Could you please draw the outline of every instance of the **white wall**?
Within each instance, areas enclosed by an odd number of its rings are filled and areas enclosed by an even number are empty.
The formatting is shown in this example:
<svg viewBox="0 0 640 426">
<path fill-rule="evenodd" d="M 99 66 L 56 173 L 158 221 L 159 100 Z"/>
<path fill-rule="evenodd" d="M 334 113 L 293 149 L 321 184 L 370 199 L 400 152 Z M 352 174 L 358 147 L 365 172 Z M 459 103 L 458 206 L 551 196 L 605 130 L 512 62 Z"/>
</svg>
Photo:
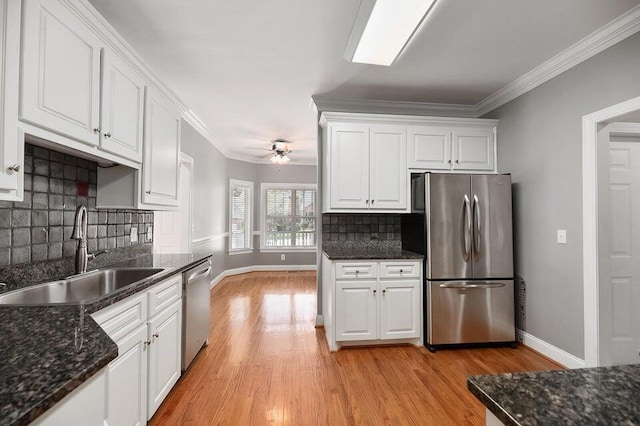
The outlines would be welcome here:
<svg viewBox="0 0 640 426">
<path fill-rule="evenodd" d="M 640 95 L 640 32 L 485 116 L 498 119 L 498 161 L 500 172 L 511 173 L 514 186 L 513 201 L 514 205 L 515 259 L 516 274 L 521 275 L 527 283 L 526 325 L 528 333 L 580 358 L 584 358 L 584 334 L 582 256 L 582 205 L 581 122 L 582 116 Z M 567 229 L 567 245 L 557 245 L 556 239 L 556 229 Z"/>
</svg>

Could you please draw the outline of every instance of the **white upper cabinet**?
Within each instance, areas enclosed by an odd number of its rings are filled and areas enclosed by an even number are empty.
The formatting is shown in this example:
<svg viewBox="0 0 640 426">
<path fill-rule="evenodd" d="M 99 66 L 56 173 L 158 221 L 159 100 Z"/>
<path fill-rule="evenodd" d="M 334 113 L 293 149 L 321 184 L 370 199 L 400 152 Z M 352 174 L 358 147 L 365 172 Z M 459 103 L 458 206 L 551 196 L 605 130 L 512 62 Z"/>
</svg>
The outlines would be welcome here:
<svg viewBox="0 0 640 426">
<path fill-rule="evenodd" d="M 0 200 L 22 200 L 23 172 L 23 152 L 24 144 L 18 128 L 19 53 L 20 33 L 20 22 L 21 6 L 19 0 L 0 0 Z"/>
<path fill-rule="evenodd" d="M 406 133 L 405 127 L 396 125 L 372 125 L 370 129 L 371 140 L 370 145 L 370 174 L 369 178 L 370 186 L 370 208 L 375 209 L 405 209 L 407 205 Z"/>
<path fill-rule="evenodd" d="M 105 150 L 137 162 L 142 161 L 143 116 L 144 108 L 144 92 L 145 82 L 141 76 L 109 49 L 104 49 L 102 53 L 102 95 L 100 147 Z"/>
<path fill-rule="evenodd" d="M 453 170 L 494 170 L 495 145 L 495 127 L 461 127 L 453 129 Z"/>
<path fill-rule="evenodd" d="M 360 211 L 364 210 L 395 211 L 407 209 L 406 133 L 403 127 L 391 125 L 374 125 L 354 123 L 331 123 L 325 146 L 325 168 L 323 173 L 325 181 L 325 190 L 323 211 Z"/>
<path fill-rule="evenodd" d="M 411 168 L 435 170 L 450 170 L 452 161 L 451 156 L 452 151 L 451 140 L 452 132 L 450 127 L 440 126 L 416 126 L 408 128 L 408 167 Z"/>
<path fill-rule="evenodd" d="M 353 208 L 364 209 L 368 208 L 369 196 L 369 129 L 368 125 L 350 124 L 332 126 L 331 133 L 329 169 L 331 173 L 330 182 L 330 202 L 332 208 L 341 209 L 348 209 Z"/>
<path fill-rule="evenodd" d="M 142 201 L 147 204 L 155 204 L 171 206 L 178 206 L 178 201 L 181 113 L 167 101 L 156 91 L 147 86 L 146 93 L 145 124 L 143 168 Z"/>
<path fill-rule="evenodd" d="M 487 124 L 476 123 L 483 120 L 474 120 L 476 124 L 452 126 L 414 126 L 409 129 L 409 149 L 408 162 L 409 168 L 426 170 L 495 171 L 495 125 L 492 121 Z"/>
<path fill-rule="evenodd" d="M 24 0 L 23 15 L 23 38 L 20 119 L 88 144 L 97 146 L 99 142 L 100 75 L 100 52 L 102 46 L 98 37 L 78 18 L 66 7 L 56 0 Z"/>
</svg>

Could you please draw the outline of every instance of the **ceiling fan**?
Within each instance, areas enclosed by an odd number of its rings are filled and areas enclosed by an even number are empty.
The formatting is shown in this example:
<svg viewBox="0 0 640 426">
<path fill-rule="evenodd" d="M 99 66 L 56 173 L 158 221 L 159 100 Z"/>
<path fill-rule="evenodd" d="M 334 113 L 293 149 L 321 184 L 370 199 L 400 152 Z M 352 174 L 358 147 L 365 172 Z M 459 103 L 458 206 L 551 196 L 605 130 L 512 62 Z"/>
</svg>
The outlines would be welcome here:
<svg viewBox="0 0 640 426">
<path fill-rule="evenodd" d="M 272 142 L 271 150 L 272 152 L 271 162 L 278 164 L 284 164 L 288 163 L 291 159 L 287 156 L 293 151 L 289 150 L 288 141 L 281 139 L 277 139 Z"/>
</svg>

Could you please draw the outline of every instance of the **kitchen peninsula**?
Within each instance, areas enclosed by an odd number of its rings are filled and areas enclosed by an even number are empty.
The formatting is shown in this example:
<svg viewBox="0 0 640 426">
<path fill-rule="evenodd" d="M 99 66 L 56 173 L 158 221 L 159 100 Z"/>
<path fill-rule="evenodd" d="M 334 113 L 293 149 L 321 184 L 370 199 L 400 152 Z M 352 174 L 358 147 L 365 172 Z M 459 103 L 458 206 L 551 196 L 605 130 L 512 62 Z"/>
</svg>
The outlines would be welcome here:
<svg viewBox="0 0 640 426">
<path fill-rule="evenodd" d="M 640 423 L 640 365 L 620 366 L 552 371 L 530 372 L 475 376 L 469 377 L 467 383 L 468 390 L 487 407 L 487 425 L 563 425 L 567 424 L 584 425 L 635 425 Z"/>
</svg>

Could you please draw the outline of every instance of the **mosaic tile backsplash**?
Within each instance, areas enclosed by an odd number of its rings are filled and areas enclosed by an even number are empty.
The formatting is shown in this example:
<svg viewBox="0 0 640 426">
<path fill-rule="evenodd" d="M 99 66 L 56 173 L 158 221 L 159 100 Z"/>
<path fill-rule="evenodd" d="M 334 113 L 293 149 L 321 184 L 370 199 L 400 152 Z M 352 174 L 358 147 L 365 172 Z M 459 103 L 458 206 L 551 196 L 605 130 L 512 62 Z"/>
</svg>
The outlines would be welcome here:
<svg viewBox="0 0 640 426">
<path fill-rule="evenodd" d="M 401 241 L 401 216 L 397 214 L 322 214 L 322 236 L 323 242 L 342 241 Z"/>
<path fill-rule="evenodd" d="M 146 235 L 147 228 L 153 226 L 153 212 L 134 210 L 96 210 L 97 174 L 97 163 L 26 143 L 24 165 L 24 202 L 0 201 L 0 266 L 15 265 L 36 261 L 51 260 L 74 255 L 77 247 L 77 241 L 70 239 L 73 228 L 76 207 L 82 203 L 88 210 L 88 232 L 87 247 L 89 252 L 100 250 L 130 246 L 129 235 L 132 226 L 138 228 L 138 242 L 132 244 L 144 244 L 149 242 Z"/>
</svg>

